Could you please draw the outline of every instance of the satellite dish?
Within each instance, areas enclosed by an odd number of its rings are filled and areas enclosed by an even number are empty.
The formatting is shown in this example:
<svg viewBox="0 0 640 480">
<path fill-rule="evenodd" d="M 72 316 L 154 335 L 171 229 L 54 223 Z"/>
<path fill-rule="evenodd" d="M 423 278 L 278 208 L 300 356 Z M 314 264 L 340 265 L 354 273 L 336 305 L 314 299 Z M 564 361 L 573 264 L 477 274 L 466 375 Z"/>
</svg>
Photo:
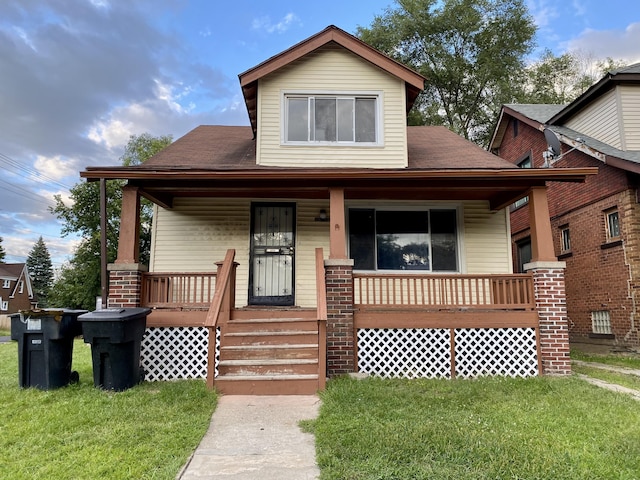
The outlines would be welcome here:
<svg viewBox="0 0 640 480">
<path fill-rule="evenodd" d="M 549 152 L 556 158 L 561 155 L 561 145 L 559 140 L 557 136 L 553 131 L 546 127 L 543 132 L 547 143 Z"/>
</svg>

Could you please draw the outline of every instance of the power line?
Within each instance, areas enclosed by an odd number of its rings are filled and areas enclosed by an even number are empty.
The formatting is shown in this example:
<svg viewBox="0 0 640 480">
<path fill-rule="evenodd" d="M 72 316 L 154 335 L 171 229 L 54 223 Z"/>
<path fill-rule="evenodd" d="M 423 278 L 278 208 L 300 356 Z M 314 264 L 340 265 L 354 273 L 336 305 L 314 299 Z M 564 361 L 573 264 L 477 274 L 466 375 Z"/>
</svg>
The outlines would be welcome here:
<svg viewBox="0 0 640 480">
<path fill-rule="evenodd" d="M 25 188 L 15 184 L 13 184 L 5 180 L 0 178 L 0 182 L 6 184 L 5 190 L 18 195 L 22 197 L 25 197 L 35 201 L 40 202 L 44 201 L 48 205 L 52 207 L 57 205 L 50 199 L 41 195 L 26 189 Z"/>
<path fill-rule="evenodd" d="M 49 185 L 54 184 L 66 190 L 73 188 L 50 177 L 31 167 L 24 165 L 8 156 L 4 154 L 0 153 L 0 162 L 12 167 L 13 171 L 24 178 L 32 179 L 40 183 Z"/>
</svg>

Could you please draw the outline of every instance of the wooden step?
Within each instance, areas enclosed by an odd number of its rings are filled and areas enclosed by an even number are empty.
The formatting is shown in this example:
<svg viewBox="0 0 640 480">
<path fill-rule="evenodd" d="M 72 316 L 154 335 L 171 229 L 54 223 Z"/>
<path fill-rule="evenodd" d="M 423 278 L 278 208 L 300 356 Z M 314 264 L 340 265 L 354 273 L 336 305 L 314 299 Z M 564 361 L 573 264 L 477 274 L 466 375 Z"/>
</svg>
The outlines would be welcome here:
<svg viewBox="0 0 640 480">
<path fill-rule="evenodd" d="M 314 344 L 296 344 L 274 345 L 249 345 L 221 346 L 220 351 L 220 360 L 238 360 L 261 359 L 318 359 L 318 343 Z"/>
<path fill-rule="evenodd" d="M 313 344 L 318 342 L 318 334 L 314 331 L 286 330 L 281 330 L 277 331 L 253 331 L 229 333 L 224 333 L 224 345 L 228 346 L 243 345 L 268 345 L 291 344 Z"/>
<path fill-rule="evenodd" d="M 229 375 L 298 375 L 317 374 L 318 370 L 318 364 L 317 360 L 309 359 L 277 359 L 269 360 L 260 359 L 256 360 L 228 360 L 219 362 L 218 369 L 220 376 Z"/>
<path fill-rule="evenodd" d="M 317 320 L 311 320 L 303 318 L 261 318 L 257 319 L 233 320 L 227 323 L 225 329 L 225 333 L 235 333 L 257 331 L 308 331 L 317 332 Z"/>
<path fill-rule="evenodd" d="M 218 376 L 215 381 L 215 387 L 220 393 L 228 395 L 306 395 L 315 394 L 318 389 L 318 378 L 316 374 L 311 375 L 230 375 Z"/>
</svg>

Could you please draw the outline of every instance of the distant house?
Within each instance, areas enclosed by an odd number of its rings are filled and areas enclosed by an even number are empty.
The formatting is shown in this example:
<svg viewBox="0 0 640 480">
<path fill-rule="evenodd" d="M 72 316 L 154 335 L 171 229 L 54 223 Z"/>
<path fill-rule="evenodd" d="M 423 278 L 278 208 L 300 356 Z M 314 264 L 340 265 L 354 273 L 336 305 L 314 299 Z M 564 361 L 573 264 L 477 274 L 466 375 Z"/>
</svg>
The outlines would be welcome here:
<svg viewBox="0 0 640 480">
<path fill-rule="evenodd" d="M 565 182 L 584 181 L 592 169 L 520 169 L 442 127 L 406 127 L 407 116 L 426 79 L 333 25 L 239 75 L 251 126 L 199 126 L 144 163 L 134 167 L 89 167 L 80 174 L 87 180 L 126 179 L 117 260 L 110 265 L 109 306 L 149 306 L 142 357 L 148 380 L 206 375 L 224 393 L 309 393 L 323 387 L 325 377 L 357 371 L 386 376 L 431 377 L 558 374 L 570 373 L 567 327 L 564 313 L 563 270 L 553 254 L 545 185 L 549 181 Z M 532 236 L 531 272 L 513 275 L 508 205 L 528 194 L 531 214 L 539 220 Z M 138 251 L 140 196 L 155 203 L 150 266 L 140 265 Z"/>
<path fill-rule="evenodd" d="M 548 166 L 550 171 L 562 167 L 597 167 L 598 174 L 587 179 L 585 183 L 563 184 L 552 182 L 547 186 L 555 256 L 566 263 L 566 288 L 569 329 L 572 340 L 640 346 L 639 324 L 640 320 L 640 165 L 640 63 L 609 73 L 573 102 L 566 105 L 504 105 L 490 147 L 493 152 L 524 169 Z M 531 256 L 531 224 L 526 198 L 515 203 L 512 208 L 511 221 L 515 271 L 521 271 Z M 555 138 L 561 151 L 553 158 L 545 152 Z"/>
<path fill-rule="evenodd" d="M 0 263 L 0 315 L 6 315 L 17 312 L 21 310 L 27 310 L 36 306 L 36 304 L 26 263 L 18 263 L 12 264 Z"/>
</svg>

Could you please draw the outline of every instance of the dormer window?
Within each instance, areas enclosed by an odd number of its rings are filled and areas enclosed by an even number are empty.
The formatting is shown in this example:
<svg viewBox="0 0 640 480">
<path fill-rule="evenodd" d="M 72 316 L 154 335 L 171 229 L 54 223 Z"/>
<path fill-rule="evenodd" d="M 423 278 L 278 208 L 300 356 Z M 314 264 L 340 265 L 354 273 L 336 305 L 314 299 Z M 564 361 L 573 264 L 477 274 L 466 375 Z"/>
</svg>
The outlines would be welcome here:
<svg viewBox="0 0 640 480">
<path fill-rule="evenodd" d="M 379 126 L 379 95 L 308 95 L 286 94 L 284 98 L 284 113 L 283 144 L 307 144 L 330 145 L 340 144 L 369 145 L 376 145 L 380 143 L 378 130 Z"/>
</svg>

